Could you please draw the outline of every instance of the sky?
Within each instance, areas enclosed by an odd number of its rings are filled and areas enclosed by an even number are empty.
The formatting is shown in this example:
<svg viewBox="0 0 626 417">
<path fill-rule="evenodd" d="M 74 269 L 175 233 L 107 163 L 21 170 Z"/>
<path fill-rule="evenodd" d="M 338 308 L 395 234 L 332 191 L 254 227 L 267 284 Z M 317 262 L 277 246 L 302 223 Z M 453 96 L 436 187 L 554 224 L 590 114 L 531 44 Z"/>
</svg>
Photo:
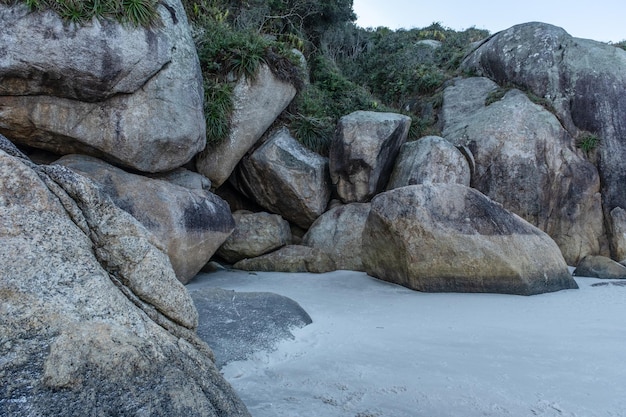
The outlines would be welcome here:
<svg viewBox="0 0 626 417">
<path fill-rule="evenodd" d="M 512 1 L 502 0 L 497 2 L 482 0 L 468 1 L 467 0 L 418 2 L 411 0 L 354 0 L 353 9 L 357 15 L 357 24 L 363 28 L 384 26 L 394 29 L 403 28 L 407 29 L 424 27 L 436 22 L 455 30 L 462 30 L 472 27 L 487 29 L 491 34 L 518 24 L 534 21 L 546 22 L 561 27 L 573 36 L 607 42 L 618 42 L 626 40 L 626 0 L 567 1 L 563 0 L 534 0 Z"/>
</svg>

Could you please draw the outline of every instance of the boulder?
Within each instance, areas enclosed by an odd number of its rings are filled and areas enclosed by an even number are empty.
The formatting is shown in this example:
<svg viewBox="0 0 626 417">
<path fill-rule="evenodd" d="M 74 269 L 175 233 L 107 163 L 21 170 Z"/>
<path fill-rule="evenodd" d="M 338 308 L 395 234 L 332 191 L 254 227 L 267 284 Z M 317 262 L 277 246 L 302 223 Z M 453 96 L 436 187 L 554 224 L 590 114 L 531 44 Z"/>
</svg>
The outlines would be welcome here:
<svg viewBox="0 0 626 417">
<path fill-rule="evenodd" d="M 487 292 L 529 295 L 577 287 L 558 248 L 549 236 L 474 189 L 456 184 L 409 185 L 380 194 L 372 200 L 370 213 L 363 232 L 363 261 L 367 274 L 420 291 L 433 292 Z"/>
<path fill-rule="evenodd" d="M 215 355 L 216 367 L 221 368 L 229 362 L 248 359 L 255 352 L 273 350 L 279 341 L 294 338 L 292 331 L 312 323 L 311 318 L 299 304 L 291 299 L 277 294 L 257 292 L 238 292 L 209 287 L 189 291 L 199 312 L 198 336 L 210 345 Z"/>
<path fill-rule="evenodd" d="M 338 195 L 343 203 L 360 202 L 367 202 L 375 195 L 384 189 L 389 180 L 394 163 L 400 149 L 406 140 L 411 121 L 410 117 L 398 114 L 363 111 L 357 111 L 340 119 L 330 149 L 329 158 L 330 172 L 332 183 L 336 188 Z"/>
<path fill-rule="evenodd" d="M 295 97 L 296 89 L 292 84 L 280 80 L 275 76 L 267 65 L 263 64 L 259 67 L 259 72 L 253 80 L 243 76 L 237 83 L 233 92 L 233 111 L 230 121 L 230 132 L 223 142 L 215 145 L 209 145 L 206 150 L 199 155 L 196 161 L 197 170 L 210 179 L 216 188 L 222 185 L 229 177 L 241 159 L 254 145 Z"/>
<path fill-rule="evenodd" d="M 601 179 L 603 201 L 606 215 L 615 207 L 626 207 L 626 194 L 622 185 L 626 183 L 626 170 L 623 165 L 626 160 L 626 97 L 623 93 L 626 88 L 626 51 L 612 45 L 585 39 L 574 38 L 562 29 L 548 24 L 535 22 L 515 26 L 492 36 L 465 59 L 462 68 L 489 77 L 501 84 L 507 83 L 523 87 L 550 103 L 566 129 L 575 137 L 585 130 L 600 137 L 599 154 L 599 171 Z"/>
<path fill-rule="evenodd" d="M 99 184 L 103 191 L 121 208 L 133 216 L 153 233 L 166 250 L 179 280 L 184 284 L 192 279 L 209 260 L 234 229 L 235 225 L 227 203 L 217 196 L 202 188 L 187 188 L 168 181 L 150 178 L 130 173 L 93 157 L 77 155 L 71 155 L 60 158 L 56 163 L 67 167 L 89 178 L 95 183 Z M 192 177 L 202 184 L 195 176 L 190 173 L 186 177 Z"/>
<path fill-rule="evenodd" d="M 588 256 L 583 258 L 576 268 L 573 273 L 574 276 L 598 278 L 603 279 L 626 279 L 626 266 L 614 261 L 609 258 L 601 256 Z"/>
<path fill-rule="evenodd" d="M 234 176 L 236 187 L 268 211 L 277 214 L 306 230 L 326 209 L 331 196 L 327 159 L 307 149 L 294 139 L 286 128 L 282 128 L 273 134 L 258 148 L 243 159 Z"/>
<path fill-rule="evenodd" d="M 196 336 L 197 312 L 184 286 L 177 280 L 167 256 L 154 237 L 131 216 L 120 209 L 90 181 L 61 166 L 40 167 L 27 160 L 0 135 L 0 253 L 0 358 L 0 415 L 75 416 L 98 415 L 205 416 L 210 415 L 249 416 L 247 410 L 214 365 L 210 348 Z"/>
<path fill-rule="evenodd" d="M 466 186 L 470 186 L 470 167 L 465 157 L 455 146 L 441 137 L 433 136 L 427 136 L 416 141 L 405 143 L 401 148 L 398 156 L 389 182 L 387 186 L 388 190 L 408 185 L 436 183 L 458 183 Z"/>
<path fill-rule="evenodd" d="M 618 260 L 626 260 L 626 210 L 620 207 L 616 207 L 609 213 L 609 220 L 610 230 L 609 232 L 612 258 Z"/>
<path fill-rule="evenodd" d="M 209 179 L 202 175 L 184 168 L 177 168 L 177 169 L 163 173 L 146 175 L 151 178 L 163 180 L 176 185 L 192 190 L 204 190 L 209 191 L 212 185 Z"/>
<path fill-rule="evenodd" d="M 163 172 L 183 165 L 205 147 L 205 123 L 203 111 L 203 84 L 197 54 L 183 7 L 179 0 L 165 0 L 158 7 L 163 25 L 151 29 L 136 28 L 106 20 L 93 20 L 82 25 L 68 24 L 51 11 L 32 12 L 20 3 L 12 5 L 0 4 L 0 26 L 4 28 L 0 36 L 0 77 L 3 81 L 0 90 L 0 132 L 18 143 L 62 154 L 82 153 L 100 157 L 121 165 L 145 172 Z"/>
<path fill-rule="evenodd" d="M 316 220 L 304 236 L 302 241 L 302 245 L 313 247 L 325 251 L 333 261 L 337 269 L 360 271 L 364 271 L 361 255 L 362 247 L 361 235 L 370 209 L 370 203 L 353 203 L 345 205 L 340 205 L 329 210 Z"/>
<path fill-rule="evenodd" d="M 320 249 L 297 245 L 289 245 L 270 253 L 254 258 L 242 260 L 233 265 L 234 269 L 253 271 L 280 272 L 300 272 L 321 273 L 330 272 L 336 270 L 336 266 L 332 260 L 325 252 Z"/>
<path fill-rule="evenodd" d="M 235 228 L 233 232 L 217 251 L 217 255 L 229 263 L 234 263 L 243 259 L 257 257 L 291 243 L 291 231 L 289 223 L 279 215 L 271 214 L 263 212 L 255 213 L 244 211 L 237 211 L 232 214 L 235 222 Z"/>
<path fill-rule="evenodd" d="M 498 100 L 494 93 L 499 92 L 496 83 L 485 78 L 457 79 L 444 90 L 444 102 L 442 110 L 443 136 L 455 145 L 468 147 L 474 158 L 474 170 L 471 185 L 489 197 L 550 235 L 559 246 L 568 264 L 574 265 L 586 255 L 607 252 L 607 247 L 601 204 L 600 181 L 596 167 L 576 151 L 573 139 L 561 125 L 558 119 L 544 108 L 534 103 L 521 91 L 514 89 L 508 91 Z"/>
</svg>

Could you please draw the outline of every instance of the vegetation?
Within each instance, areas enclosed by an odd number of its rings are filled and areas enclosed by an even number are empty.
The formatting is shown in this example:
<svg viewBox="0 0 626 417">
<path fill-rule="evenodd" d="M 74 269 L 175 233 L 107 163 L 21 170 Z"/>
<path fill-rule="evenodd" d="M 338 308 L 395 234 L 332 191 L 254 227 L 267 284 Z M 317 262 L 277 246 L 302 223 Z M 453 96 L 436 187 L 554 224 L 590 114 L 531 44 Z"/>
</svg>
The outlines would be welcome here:
<svg viewBox="0 0 626 417">
<path fill-rule="evenodd" d="M 158 25 L 160 22 L 157 10 L 158 0 L 0 0 L 0 3 L 9 4 L 20 2 L 25 3 L 31 10 L 53 10 L 67 21 L 79 24 L 92 20 L 93 18 L 104 19 L 111 19 L 134 26 L 148 27 Z"/>
<path fill-rule="evenodd" d="M 596 149 L 600 143 L 600 137 L 596 134 L 589 132 L 582 132 L 577 139 L 577 146 L 587 154 L 592 151 Z"/>
</svg>

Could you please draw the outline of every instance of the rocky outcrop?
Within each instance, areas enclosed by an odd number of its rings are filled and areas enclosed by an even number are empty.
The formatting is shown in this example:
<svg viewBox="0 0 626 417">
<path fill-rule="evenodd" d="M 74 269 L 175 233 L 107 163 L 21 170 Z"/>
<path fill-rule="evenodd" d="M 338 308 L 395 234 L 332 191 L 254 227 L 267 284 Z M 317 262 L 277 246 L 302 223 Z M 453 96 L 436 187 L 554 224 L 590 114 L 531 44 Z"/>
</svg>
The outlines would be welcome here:
<svg viewBox="0 0 626 417">
<path fill-rule="evenodd" d="M 398 114 L 358 111 L 340 118 L 330 149 L 329 161 L 332 184 L 336 187 L 337 193 L 343 203 L 362 202 L 367 202 L 375 195 L 383 190 L 387 184 L 396 158 L 401 147 L 406 140 L 411 121 L 410 117 Z"/>
<path fill-rule="evenodd" d="M 273 252 L 254 258 L 242 260 L 233 265 L 233 269 L 238 269 L 251 271 L 300 272 L 321 273 L 330 272 L 336 270 L 336 266 L 330 257 L 322 250 L 305 246 L 295 245 L 288 245 Z"/>
<path fill-rule="evenodd" d="M 291 243 L 291 230 L 288 222 L 279 215 L 270 214 L 264 212 L 254 213 L 246 211 L 235 211 L 233 217 L 236 225 L 233 232 L 217 251 L 217 255 L 229 263 L 234 263 L 246 258 L 254 258 L 275 250 L 281 247 Z"/>
<path fill-rule="evenodd" d="M 363 232 L 363 260 L 367 273 L 375 277 L 421 291 L 434 292 L 490 292 L 529 295 L 577 287 L 558 248 L 549 236 L 475 190 L 458 184 L 432 184 L 407 186 L 380 194 L 372 200 L 370 213 Z"/>
<path fill-rule="evenodd" d="M 198 336 L 210 345 L 214 352 L 216 365 L 220 368 L 229 362 L 248 359 L 253 353 L 260 351 L 271 351 L 279 341 L 294 338 L 292 331 L 312 323 L 310 316 L 304 311 L 300 305 L 291 299 L 277 294 L 254 292 L 238 292 L 225 290 L 218 288 L 203 288 L 189 291 L 199 312 L 200 319 L 198 329 Z"/>
<path fill-rule="evenodd" d="M 550 103 L 566 129 L 574 136 L 586 131 L 596 134 L 600 138 L 599 153 L 599 171 L 601 179 L 604 208 L 607 215 L 615 207 L 626 209 L 626 194 L 623 186 L 626 182 L 626 171 L 623 167 L 626 159 L 626 95 L 622 94 L 626 87 L 626 51 L 604 43 L 572 37 L 560 28 L 542 23 L 534 22 L 515 26 L 492 36 L 469 55 L 463 64 L 463 68 L 491 78 L 501 84 L 512 84 L 526 88 Z"/>
<path fill-rule="evenodd" d="M 230 132 L 221 144 L 211 145 L 196 159 L 196 166 L 198 171 L 209 178 L 216 188 L 220 186 L 226 181 L 242 158 L 262 136 L 291 101 L 295 97 L 296 91 L 295 87 L 289 83 L 280 80 L 275 76 L 267 65 L 262 64 L 254 80 L 244 77 L 238 81 L 233 92 L 233 111 L 230 121 Z"/>
<path fill-rule="evenodd" d="M 606 279 L 626 279 L 626 266 L 616 262 L 607 257 L 599 256 L 588 256 L 583 258 L 572 274 L 576 276 Z"/>
<path fill-rule="evenodd" d="M 185 284 L 196 275 L 233 231 L 235 224 L 228 205 L 222 199 L 205 189 L 187 188 L 168 181 L 150 178 L 130 173 L 92 157 L 76 155 L 70 155 L 62 158 L 56 162 L 85 176 L 101 186 L 102 190 L 121 208 L 132 215 L 153 233 L 166 250 L 178 279 Z M 185 183 L 194 178 L 196 187 L 203 183 L 191 173 L 187 173 Z M 171 174 L 174 180 L 183 181 L 182 171 L 178 171 L 178 175 Z"/>
<path fill-rule="evenodd" d="M 458 183 L 466 186 L 470 186 L 470 167 L 466 159 L 461 152 L 449 142 L 438 136 L 427 136 L 416 141 L 405 143 L 401 148 L 387 187 L 388 190 L 408 185 L 438 183 Z"/>
<path fill-rule="evenodd" d="M 61 166 L 38 167 L 29 161 L 0 136 L 0 227 L 0 332 L 4 341 L 0 346 L 0 415 L 72 416 L 105 415 L 204 416 L 208 415 L 249 416 L 244 406 L 213 364 L 211 350 L 196 336 L 197 312 L 189 295 L 176 277 L 166 254 L 158 242 L 139 222 L 116 206 L 88 180 Z"/>
<path fill-rule="evenodd" d="M 292 137 L 287 129 L 283 128 L 274 133 L 257 149 L 242 160 L 234 176 L 237 188 L 267 210 L 280 215 L 289 221 L 301 227 L 306 229 L 326 210 L 331 194 L 327 159 L 303 147 L 297 140 Z"/>
<path fill-rule="evenodd" d="M 316 220 L 304 236 L 302 240 L 302 245 L 317 248 L 327 253 L 333 261 L 337 269 L 360 271 L 364 271 L 361 255 L 362 249 L 361 235 L 370 210 L 370 203 L 353 203 L 345 205 L 340 205 L 329 210 Z"/>
<path fill-rule="evenodd" d="M 205 124 L 203 110 L 203 86 L 198 59 L 183 7 L 179 0 L 167 0 L 158 7 L 163 26 L 149 29 L 135 28 L 105 20 L 93 20 L 83 25 L 68 25 L 52 12 L 32 12 L 23 5 L 0 5 L 0 24 L 4 29 L 0 35 L 0 50 L 3 57 L 0 64 L 0 77 L 3 81 L 0 91 L 0 131 L 15 142 L 61 154 L 82 153 L 100 157 L 124 166 L 146 172 L 162 172 L 182 166 L 205 147 Z"/>
<path fill-rule="evenodd" d="M 514 89 L 507 92 L 500 99 L 488 104 L 487 99 L 494 99 L 494 93 L 499 92 L 496 83 L 485 78 L 460 79 L 445 89 L 442 116 L 444 128 L 443 136 L 457 146 L 467 146 L 474 157 L 475 169 L 470 185 L 547 233 L 557 242 L 567 262 L 574 265 L 587 254 L 597 254 L 607 250 L 602 214 L 599 177 L 596 168 L 574 149 L 574 140 L 561 125 L 555 116 L 539 105 L 532 103 L 524 93 Z"/>
</svg>

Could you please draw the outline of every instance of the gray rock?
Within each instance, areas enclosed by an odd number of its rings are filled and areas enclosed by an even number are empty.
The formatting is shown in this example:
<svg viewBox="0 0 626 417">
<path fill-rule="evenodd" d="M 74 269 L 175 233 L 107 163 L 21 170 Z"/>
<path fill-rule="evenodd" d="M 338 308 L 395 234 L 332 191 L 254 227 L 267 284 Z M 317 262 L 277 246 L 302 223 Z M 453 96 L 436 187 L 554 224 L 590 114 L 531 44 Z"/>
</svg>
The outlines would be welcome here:
<svg viewBox="0 0 626 417">
<path fill-rule="evenodd" d="M 574 276 L 589 277 L 605 279 L 626 279 L 626 266 L 620 264 L 606 257 L 600 256 L 587 256 L 580 261 L 573 273 Z"/>
<path fill-rule="evenodd" d="M 367 202 L 375 195 L 384 189 L 389 180 L 394 163 L 400 149 L 406 140 L 411 121 L 410 117 L 398 114 L 357 111 L 340 119 L 330 149 L 330 172 L 332 183 L 336 188 L 338 194 L 343 203 L 360 202 Z"/>
<path fill-rule="evenodd" d="M 211 350 L 192 330 L 197 324 L 197 312 L 188 293 L 176 278 L 167 257 L 151 234 L 129 215 L 117 207 L 88 180 L 61 166 L 39 167 L 24 159 L 0 134 L 0 176 L 0 259 L 0 399 L 0 415 L 15 416 L 149 415 L 154 416 L 249 416 L 247 410 L 213 364 Z"/>
<path fill-rule="evenodd" d="M 586 39 L 573 38 L 562 29 L 548 24 L 534 22 L 516 26 L 496 34 L 484 43 L 464 61 L 463 68 L 491 78 L 500 83 L 508 83 L 524 87 L 551 103 L 564 126 L 574 137 L 582 131 L 588 131 L 597 134 L 601 140 L 598 150 L 603 202 L 606 215 L 615 207 L 626 208 L 626 194 L 622 185 L 626 183 L 626 170 L 623 165 L 626 158 L 626 122 L 626 95 L 622 94 L 626 87 L 626 51 L 611 45 Z"/>
<path fill-rule="evenodd" d="M 235 221 L 235 228 L 233 232 L 217 251 L 217 255 L 231 264 L 246 258 L 253 258 L 267 253 L 291 243 L 291 231 L 289 223 L 280 216 L 263 212 L 255 213 L 244 211 L 237 211 L 232 214 Z"/>
<path fill-rule="evenodd" d="M 250 80 L 244 77 L 236 85 L 233 92 L 233 111 L 230 124 L 230 132 L 223 142 L 218 145 L 212 145 L 199 155 L 196 161 L 197 170 L 210 179 L 216 188 L 220 186 L 226 181 L 242 158 L 262 136 L 291 101 L 295 97 L 296 91 L 295 87 L 289 83 L 281 81 L 273 74 L 268 66 L 264 64 L 259 67 L 259 72 L 254 80 Z"/>
<path fill-rule="evenodd" d="M 367 274 L 420 291 L 433 292 L 488 292 L 529 295 L 577 287 L 557 246 L 547 235 L 475 190 L 458 184 L 409 185 L 380 194 L 372 200 L 370 213 L 363 232 L 363 261 Z"/>
<path fill-rule="evenodd" d="M 220 368 L 229 362 L 248 359 L 255 352 L 273 350 L 279 341 L 294 338 L 292 331 L 296 328 L 301 328 L 313 322 L 310 317 L 298 303 L 286 297 L 271 293 L 238 292 L 225 290 L 218 288 L 202 288 L 189 291 L 199 313 L 198 336 L 210 345 L 215 355 L 216 366 Z"/>
<path fill-rule="evenodd" d="M 270 253 L 254 258 L 242 260 L 233 265 L 234 269 L 253 271 L 280 272 L 300 272 L 321 273 L 330 272 L 336 270 L 336 266 L 330 257 L 322 250 L 305 246 L 295 245 L 289 245 Z"/>
<path fill-rule="evenodd" d="M 394 167 L 387 189 L 393 189 L 408 185 L 436 183 L 456 183 L 469 186 L 471 177 L 469 164 L 461 152 L 449 142 L 438 136 L 428 136 L 412 142 L 406 143 L 402 146 Z"/>
<path fill-rule="evenodd" d="M 130 28 L 116 23 L 92 21 L 82 26 L 64 24 L 61 18 L 49 12 L 30 12 L 20 5 L 10 6 L 0 5 L 0 27 L 24 31 L 21 36 L 10 29 L 0 36 L 0 51 L 7 51 L 10 57 L 0 69 L 0 77 L 7 81 L 0 91 L 0 132 L 19 143 L 61 154 L 81 153 L 100 157 L 121 165 L 145 172 L 163 172 L 182 166 L 204 148 L 206 140 L 203 107 L 203 83 L 198 59 L 183 7 L 179 0 L 167 0 L 158 6 L 163 26 L 151 29 Z"/>
<path fill-rule="evenodd" d="M 148 175 L 151 178 L 160 179 L 191 190 L 203 190 L 210 191 L 212 185 L 209 179 L 202 175 L 184 168 L 178 168 L 174 170 L 164 173 Z"/>
<path fill-rule="evenodd" d="M 170 260 L 179 280 L 184 284 L 192 279 L 209 260 L 234 229 L 235 224 L 227 204 L 222 199 L 206 190 L 186 188 L 167 181 L 149 178 L 129 173 L 92 157 L 77 155 L 68 155 L 55 162 L 67 167 L 89 178 L 101 186 L 102 190 L 121 208 L 133 216 L 152 232 L 168 253 Z"/>
<path fill-rule="evenodd" d="M 616 207 L 609 213 L 609 224 L 610 230 L 609 232 L 612 258 L 618 260 L 626 260 L 626 210 L 620 207 Z"/>
<path fill-rule="evenodd" d="M 302 240 L 302 245 L 317 248 L 327 253 L 334 262 L 337 269 L 360 271 L 365 271 L 361 257 L 362 247 L 362 232 L 369 213 L 370 203 L 352 203 L 345 205 L 340 205 L 329 210 L 316 220 L 304 236 Z"/>
<path fill-rule="evenodd" d="M 331 194 L 327 159 L 303 147 L 297 140 L 292 137 L 287 129 L 283 128 L 271 135 L 266 142 L 242 160 L 234 177 L 238 189 L 254 200 L 267 211 L 279 214 L 284 218 L 301 227 L 306 229 L 326 210 Z"/>
<path fill-rule="evenodd" d="M 586 255 L 608 251 L 602 213 L 599 177 L 595 166 L 575 150 L 573 138 L 565 131 L 556 117 L 541 106 L 531 102 L 525 94 L 518 90 L 510 90 L 498 101 L 485 106 L 486 98 L 497 88 L 496 84 L 485 78 L 460 79 L 445 89 L 442 113 L 443 127 L 443 136 L 455 145 L 468 147 L 474 158 L 475 167 L 471 185 L 506 208 L 547 233 L 555 240 L 568 263 L 574 265 Z"/>
</svg>

